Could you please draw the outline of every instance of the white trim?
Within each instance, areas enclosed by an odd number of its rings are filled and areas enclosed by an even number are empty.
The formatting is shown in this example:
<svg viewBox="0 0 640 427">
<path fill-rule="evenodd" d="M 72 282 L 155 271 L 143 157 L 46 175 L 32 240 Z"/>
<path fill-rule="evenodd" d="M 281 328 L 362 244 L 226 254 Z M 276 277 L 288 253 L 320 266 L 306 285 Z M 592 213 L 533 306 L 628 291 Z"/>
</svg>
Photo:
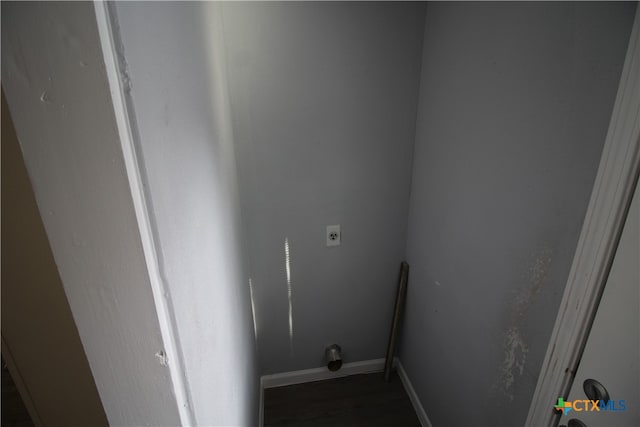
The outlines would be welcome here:
<svg viewBox="0 0 640 427">
<path fill-rule="evenodd" d="M 117 52 L 112 25 L 108 9 L 108 2 L 94 0 L 94 7 L 104 61 L 112 99 L 115 117 L 120 138 L 124 161 L 142 244 L 156 311 L 176 400 L 177 407 L 182 427 L 196 425 L 192 404 L 190 402 L 181 354 L 178 350 L 176 334 L 171 319 L 172 308 L 162 281 L 158 263 L 157 252 L 139 168 L 131 125 L 118 65 Z"/>
<path fill-rule="evenodd" d="M 262 388 L 271 388 L 311 382 L 337 378 L 359 374 L 365 374 L 379 372 L 383 371 L 385 358 L 347 363 L 343 364 L 340 370 L 334 372 L 330 371 L 325 366 L 316 368 L 265 375 L 261 377 Z"/>
<path fill-rule="evenodd" d="M 395 358 L 396 365 L 396 369 L 399 376 L 410 400 L 413 406 L 415 412 L 420 422 L 422 427 L 432 427 L 431 423 L 410 380 L 399 359 Z"/>
<path fill-rule="evenodd" d="M 640 166 L 640 7 L 636 14 L 616 99 L 597 175 L 565 290 L 525 425 L 530 426 L 553 426 L 557 420 L 551 408 L 559 396 L 566 398 L 572 384 L 606 280 L 630 202 Z"/>
</svg>

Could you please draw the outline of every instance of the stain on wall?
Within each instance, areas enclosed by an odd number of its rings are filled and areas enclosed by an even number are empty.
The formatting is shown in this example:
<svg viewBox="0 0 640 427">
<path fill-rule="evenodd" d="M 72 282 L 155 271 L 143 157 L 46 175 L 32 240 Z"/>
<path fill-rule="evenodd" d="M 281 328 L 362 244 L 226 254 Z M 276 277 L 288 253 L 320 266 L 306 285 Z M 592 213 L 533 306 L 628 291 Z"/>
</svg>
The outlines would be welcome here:
<svg viewBox="0 0 640 427">
<path fill-rule="evenodd" d="M 514 398 L 513 388 L 516 378 L 523 375 L 529 349 L 520 331 L 523 322 L 527 317 L 529 307 L 534 303 L 535 298 L 542 288 L 551 265 L 553 252 L 552 248 L 544 248 L 532 255 L 528 267 L 522 275 L 523 281 L 520 292 L 514 299 L 511 305 L 510 326 L 504 334 L 503 348 L 504 352 L 504 359 L 499 369 L 498 376 L 492 390 L 500 391 L 494 396 L 498 399 L 506 399 L 512 402 Z"/>
</svg>

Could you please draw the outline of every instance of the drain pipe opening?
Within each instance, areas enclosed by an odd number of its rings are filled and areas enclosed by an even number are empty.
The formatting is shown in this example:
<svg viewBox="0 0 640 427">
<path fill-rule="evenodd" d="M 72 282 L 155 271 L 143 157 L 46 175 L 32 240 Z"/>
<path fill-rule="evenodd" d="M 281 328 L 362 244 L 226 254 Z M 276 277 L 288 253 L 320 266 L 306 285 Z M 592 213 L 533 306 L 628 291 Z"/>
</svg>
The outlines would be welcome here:
<svg viewBox="0 0 640 427">
<path fill-rule="evenodd" d="M 341 352 L 340 346 L 336 344 L 333 344 L 326 348 L 325 353 L 325 357 L 327 362 L 327 366 L 330 371 L 336 371 L 340 369 L 342 365 L 342 361 L 340 352 Z"/>
</svg>

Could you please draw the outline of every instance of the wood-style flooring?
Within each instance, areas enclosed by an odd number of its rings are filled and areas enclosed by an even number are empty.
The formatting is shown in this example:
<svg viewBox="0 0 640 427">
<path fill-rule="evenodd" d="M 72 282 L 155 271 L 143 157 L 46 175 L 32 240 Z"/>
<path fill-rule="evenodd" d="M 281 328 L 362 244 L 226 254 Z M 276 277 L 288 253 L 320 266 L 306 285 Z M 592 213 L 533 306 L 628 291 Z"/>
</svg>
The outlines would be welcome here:
<svg viewBox="0 0 640 427">
<path fill-rule="evenodd" d="M 317 427 L 420 427 L 420 423 L 398 375 L 394 372 L 389 383 L 384 382 L 383 373 L 373 373 L 282 387 L 264 389 L 264 427 L 282 426 Z"/>
</svg>

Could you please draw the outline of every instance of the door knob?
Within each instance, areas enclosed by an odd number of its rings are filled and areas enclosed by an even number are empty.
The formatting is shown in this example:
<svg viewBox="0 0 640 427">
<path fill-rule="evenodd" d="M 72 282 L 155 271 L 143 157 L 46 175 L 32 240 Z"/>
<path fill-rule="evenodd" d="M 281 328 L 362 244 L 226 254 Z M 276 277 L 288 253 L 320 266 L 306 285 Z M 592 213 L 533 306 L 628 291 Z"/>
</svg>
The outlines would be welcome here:
<svg viewBox="0 0 640 427">
<path fill-rule="evenodd" d="M 583 389 L 587 397 L 591 400 L 596 401 L 598 400 L 605 403 L 610 400 L 610 396 L 607 390 L 599 381 L 592 379 L 586 379 L 583 384 Z"/>
</svg>

